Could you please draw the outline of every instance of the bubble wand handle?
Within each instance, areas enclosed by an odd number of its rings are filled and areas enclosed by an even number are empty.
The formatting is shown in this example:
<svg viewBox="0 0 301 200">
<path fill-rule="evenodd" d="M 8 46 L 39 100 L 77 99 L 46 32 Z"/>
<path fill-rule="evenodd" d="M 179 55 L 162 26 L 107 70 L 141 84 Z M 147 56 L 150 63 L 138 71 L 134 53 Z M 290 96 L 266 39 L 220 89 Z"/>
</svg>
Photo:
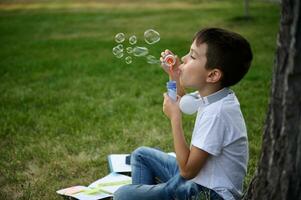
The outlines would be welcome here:
<svg viewBox="0 0 301 200">
<path fill-rule="evenodd" d="M 170 81 L 173 80 L 172 70 L 172 66 L 169 66 L 169 79 Z"/>
</svg>

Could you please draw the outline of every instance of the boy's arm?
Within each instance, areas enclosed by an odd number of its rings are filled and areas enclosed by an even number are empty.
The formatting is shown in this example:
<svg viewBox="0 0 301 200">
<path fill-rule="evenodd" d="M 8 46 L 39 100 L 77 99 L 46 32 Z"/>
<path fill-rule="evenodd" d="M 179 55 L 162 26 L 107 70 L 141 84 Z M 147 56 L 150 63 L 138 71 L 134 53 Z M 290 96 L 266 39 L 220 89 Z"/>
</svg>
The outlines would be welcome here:
<svg viewBox="0 0 301 200">
<path fill-rule="evenodd" d="M 171 120 L 171 124 L 174 143 L 175 153 L 176 151 L 176 157 L 179 165 L 181 176 L 186 179 L 191 179 L 195 177 L 201 169 L 205 163 L 210 154 L 198 148 L 193 146 L 189 150 L 189 147 L 186 142 L 182 126 L 182 117 L 181 112 L 178 105 L 180 100 L 180 98 L 175 102 L 169 98 L 165 92 L 164 97 L 163 110 L 167 117 Z"/>
<path fill-rule="evenodd" d="M 174 146 L 176 154 L 176 157 L 179 165 L 180 171 L 181 176 L 186 179 L 191 179 L 195 177 L 199 172 L 204 165 L 209 155 L 207 152 L 193 146 L 192 145 L 190 150 L 189 147 L 186 142 L 182 126 L 182 120 L 181 116 L 178 116 L 171 118 L 171 123 L 174 142 Z"/>
</svg>

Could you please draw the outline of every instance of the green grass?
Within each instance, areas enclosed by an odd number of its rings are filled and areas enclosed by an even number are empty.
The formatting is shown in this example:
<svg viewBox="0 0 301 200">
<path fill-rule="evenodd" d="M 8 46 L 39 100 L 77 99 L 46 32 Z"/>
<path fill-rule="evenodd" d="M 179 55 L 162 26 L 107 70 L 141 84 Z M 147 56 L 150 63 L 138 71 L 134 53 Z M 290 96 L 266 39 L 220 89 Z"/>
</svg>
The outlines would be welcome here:
<svg viewBox="0 0 301 200">
<path fill-rule="evenodd" d="M 241 20 L 243 9 L 242 1 L 186 1 L 173 1 L 172 6 L 166 1 L 149 1 L 145 6 L 141 6 L 138 1 L 125 1 L 121 4 L 104 1 L 100 3 L 79 1 L 75 4 L 70 1 L 20 1 L 14 0 L 0 3 L 0 142 L 0 199 L 61 199 L 54 192 L 61 188 L 74 185 L 85 185 L 107 174 L 106 156 L 111 153 L 120 153 L 129 152 L 142 145 L 162 148 L 167 151 L 173 151 L 169 122 L 162 112 L 162 94 L 165 90 L 166 76 L 158 66 L 147 64 L 143 58 L 134 58 L 132 65 L 125 64 L 124 60 L 115 58 L 110 51 L 115 44 L 113 37 L 116 33 L 123 32 L 128 36 L 136 33 L 139 45 L 144 45 L 142 38 L 144 30 L 152 27 L 161 33 L 161 41 L 153 46 L 148 46 L 152 54 L 158 57 L 161 51 L 168 48 L 180 55 L 184 55 L 190 46 L 192 37 L 201 27 L 216 26 L 229 29 L 241 33 L 250 41 L 254 54 L 254 61 L 251 69 L 243 81 L 233 88 L 239 98 L 248 129 L 250 145 L 250 159 L 245 187 L 254 173 L 260 152 L 263 128 L 267 110 L 279 17 L 279 5 L 265 2 L 251 1 L 251 20 Z M 188 141 L 194 124 L 194 117 L 184 116 L 184 129 Z"/>
</svg>

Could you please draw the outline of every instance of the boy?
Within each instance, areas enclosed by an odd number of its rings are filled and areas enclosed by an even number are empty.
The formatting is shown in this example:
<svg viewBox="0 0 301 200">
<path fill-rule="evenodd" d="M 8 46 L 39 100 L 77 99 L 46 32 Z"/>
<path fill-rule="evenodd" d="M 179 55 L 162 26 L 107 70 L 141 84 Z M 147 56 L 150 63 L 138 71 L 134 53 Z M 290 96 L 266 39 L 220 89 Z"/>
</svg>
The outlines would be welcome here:
<svg viewBox="0 0 301 200">
<path fill-rule="evenodd" d="M 195 35 L 189 53 L 182 58 L 182 64 L 178 59 L 170 73 L 171 78 L 177 81 L 178 98 L 175 102 L 166 94 L 164 94 L 163 112 L 170 119 L 171 123 L 176 159 L 156 149 L 141 147 L 133 151 L 131 159 L 133 183 L 119 189 L 113 197 L 117 200 L 164 200 L 177 199 L 181 200 L 192 199 L 199 199 L 202 195 L 208 199 L 241 199 L 243 180 L 247 170 L 248 154 L 248 146 L 246 126 L 241 112 L 239 103 L 234 93 L 228 87 L 234 85 L 240 81 L 247 72 L 251 64 L 252 54 L 249 43 L 241 36 L 232 32 L 217 28 L 208 28 L 200 31 Z M 179 106 L 182 97 L 185 93 L 183 88 L 192 88 L 196 90 L 202 104 L 198 109 L 190 146 L 186 143 L 182 127 L 182 118 Z M 164 51 L 163 56 L 171 51 Z M 163 66 L 166 72 L 170 71 Z"/>
</svg>

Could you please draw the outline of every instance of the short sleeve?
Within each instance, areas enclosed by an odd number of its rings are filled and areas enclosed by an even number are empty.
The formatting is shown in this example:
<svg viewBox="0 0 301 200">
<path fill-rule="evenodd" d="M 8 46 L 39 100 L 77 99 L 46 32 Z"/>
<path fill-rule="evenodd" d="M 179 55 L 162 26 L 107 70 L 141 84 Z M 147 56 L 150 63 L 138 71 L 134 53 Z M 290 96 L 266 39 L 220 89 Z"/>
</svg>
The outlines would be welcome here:
<svg viewBox="0 0 301 200">
<path fill-rule="evenodd" d="M 224 134 L 225 130 L 225 126 L 221 118 L 216 115 L 212 116 L 211 116 L 200 118 L 201 119 L 197 123 L 193 132 L 193 134 L 191 142 L 192 145 L 209 153 L 216 156 L 220 154 L 223 146 Z"/>
</svg>

